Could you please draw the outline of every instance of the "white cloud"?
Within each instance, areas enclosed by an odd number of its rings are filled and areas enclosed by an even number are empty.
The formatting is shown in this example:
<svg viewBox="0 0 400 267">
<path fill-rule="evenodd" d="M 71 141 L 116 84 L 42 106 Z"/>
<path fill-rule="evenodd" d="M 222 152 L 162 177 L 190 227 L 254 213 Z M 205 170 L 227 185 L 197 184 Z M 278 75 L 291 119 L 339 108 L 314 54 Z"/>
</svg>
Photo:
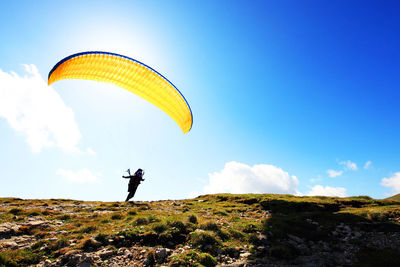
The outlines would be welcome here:
<svg viewBox="0 0 400 267">
<path fill-rule="evenodd" d="M 89 148 L 87 148 L 87 153 L 90 155 L 96 155 L 96 154 L 93 149 Z"/>
<path fill-rule="evenodd" d="M 323 178 L 319 175 L 315 178 L 311 178 L 308 180 L 312 183 L 316 183 L 315 182 L 323 180 L 321 179 Z"/>
<path fill-rule="evenodd" d="M 343 171 L 337 171 L 330 169 L 328 170 L 327 171 L 328 175 L 331 177 L 335 177 L 339 176 L 343 174 Z"/>
<path fill-rule="evenodd" d="M 66 180 L 73 183 L 83 184 L 84 183 L 99 183 L 101 174 L 95 173 L 94 173 L 90 170 L 86 168 L 80 170 L 73 172 L 75 171 L 60 169 L 56 171 L 57 175 L 59 175 Z"/>
<path fill-rule="evenodd" d="M 391 188 L 394 193 L 400 193 L 400 172 L 396 172 L 392 177 L 387 178 L 383 178 L 381 182 L 381 185 L 387 187 Z"/>
<path fill-rule="evenodd" d="M 209 184 L 204 187 L 204 193 L 273 193 L 300 194 L 297 190 L 299 182 L 296 176 L 291 176 L 286 172 L 276 166 L 263 164 L 251 166 L 242 163 L 231 161 L 233 162 L 227 162 L 221 171 L 209 174 Z"/>
<path fill-rule="evenodd" d="M 357 163 L 352 162 L 349 160 L 345 161 L 339 162 L 340 165 L 345 165 L 345 167 L 347 170 L 351 170 L 355 171 L 359 169 L 358 168 L 356 164 Z"/>
<path fill-rule="evenodd" d="M 305 195 L 312 196 L 330 196 L 345 197 L 346 195 L 346 188 L 340 187 L 332 187 L 326 186 L 324 187 L 320 185 L 316 185 Z"/>
<path fill-rule="evenodd" d="M 369 169 L 370 165 L 371 167 L 372 162 L 371 161 L 367 161 L 364 166 L 364 169 Z"/>
<path fill-rule="evenodd" d="M 41 77 L 36 66 L 32 65 L 23 65 L 26 72 L 26 76 L 20 76 L 14 72 L 8 73 L 0 70 L 0 117 L 5 118 L 12 128 L 26 137 L 26 141 L 34 152 L 39 152 L 45 147 L 55 146 L 67 151 L 78 152 L 77 143 L 82 136 L 75 121 L 73 111 L 67 107 L 57 92 L 52 87 L 48 86 L 46 81 Z"/>
</svg>

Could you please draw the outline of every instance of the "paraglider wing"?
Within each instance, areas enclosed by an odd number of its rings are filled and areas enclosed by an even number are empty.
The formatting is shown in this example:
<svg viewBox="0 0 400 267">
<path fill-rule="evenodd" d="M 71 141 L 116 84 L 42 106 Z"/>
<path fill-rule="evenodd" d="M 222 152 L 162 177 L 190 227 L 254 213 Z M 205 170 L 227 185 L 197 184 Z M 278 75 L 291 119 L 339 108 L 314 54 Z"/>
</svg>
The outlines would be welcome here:
<svg viewBox="0 0 400 267">
<path fill-rule="evenodd" d="M 168 114 L 181 128 L 184 134 L 191 130 L 193 120 L 192 113 L 189 105 L 184 97 L 176 87 L 162 75 L 150 67 L 136 60 L 119 54 L 104 52 L 82 52 L 67 57 L 56 64 L 50 72 L 48 78 L 48 86 L 56 81 L 66 79 L 81 79 L 94 80 L 113 84 L 125 89 L 139 96 L 155 105 Z"/>
</svg>

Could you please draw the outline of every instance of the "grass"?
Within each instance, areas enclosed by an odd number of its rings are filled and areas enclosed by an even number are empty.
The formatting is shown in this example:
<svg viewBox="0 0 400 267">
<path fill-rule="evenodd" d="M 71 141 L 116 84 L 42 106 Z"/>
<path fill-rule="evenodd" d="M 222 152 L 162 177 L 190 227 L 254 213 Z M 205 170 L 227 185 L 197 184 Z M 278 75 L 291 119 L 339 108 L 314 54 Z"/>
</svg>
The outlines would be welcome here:
<svg viewBox="0 0 400 267">
<path fill-rule="evenodd" d="M 183 253 L 181 254 L 173 257 L 169 265 L 169 266 L 174 267 L 186 266 L 195 267 L 201 266 L 212 267 L 217 265 L 217 262 L 214 257 L 207 253 L 200 253 L 193 251 L 189 251 L 191 252 Z"/>
<path fill-rule="evenodd" d="M 390 197 L 385 199 L 385 200 L 394 201 L 400 201 L 400 194 L 396 194 L 396 195 Z"/>
<path fill-rule="evenodd" d="M 59 241 L 38 243 L 30 249 L 4 250 L 0 251 L 0 263 L 7 266 L 14 263 L 20 266 L 35 264 L 41 256 L 56 257 L 61 250 L 64 254 L 70 250 L 89 250 L 100 244 L 117 248 L 137 244 L 174 248 L 178 246 L 192 245 L 192 252 L 176 256 L 169 262 L 171 266 L 185 265 L 190 266 L 214 266 L 213 256 L 220 252 L 230 255 L 238 255 L 238 248 L 253 248 L 261 245 L 257 235 L 263 233 L 271 243 L 268 253 L 273 258 L 291 259 L 297 256 L 298 252 L 293 246 L 280 243 L 282 239 L 288 238 L 288 234 L 310 241 L 325 240 L 333 243 L 331 233 L 340 223 L 372 231 L 393 232 L 400 231 L 400 202 L 394 199 L 376 200 L 366 196 L 344 198 L 324 197 L 301 197 L 290 195 L 258 194 L 219 194 L 201 196 L 197 198 L 184 200 L 125 203 L 121 202 L 87 202 L 64 199 L 40 200 L 25 200 L 13 198 L 0 198 L 0 222 L 25 222 L 29 217 L 57 222 L 62 222 L 52 230 L 64 233 L 57 236 Z M 39 238 L 52 236 L 51 229 L 35 230 L 21 227 L 21 234 L 34 235 Z M 393 255 L 392 251 L 378 251 L 380 255 Z M 78 240 L 74 246 L 69 245 L 68 240 Z M 50 208 L 55 205 L 59 206 L 56 212 Z M 46 243 L 47 249 L 39 250 Z"/>
</svg>

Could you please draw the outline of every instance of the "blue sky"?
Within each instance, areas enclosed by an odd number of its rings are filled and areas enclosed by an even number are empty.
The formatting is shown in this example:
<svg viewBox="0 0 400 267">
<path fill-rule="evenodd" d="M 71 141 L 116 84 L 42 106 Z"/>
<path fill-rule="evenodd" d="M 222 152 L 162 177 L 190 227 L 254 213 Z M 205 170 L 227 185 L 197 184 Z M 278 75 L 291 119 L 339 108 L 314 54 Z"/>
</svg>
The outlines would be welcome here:
<svg viewBox="0 0 400 267">
<path fill-rule="evenodd" d="M 145 181 L 139 188 L 134 199 L 142 200 L 187 198 L 200 194 L 221 192 L 242 193 L 287 193 L 303 195 L 319 194 L 344 196 L 365 195 L 381 198 L 400 192 L 400 145 L 399 72 L 400 20 L 398 16 L 399 4 L 394 1 L 112 1 L 2 1 L 0 8 L 0 197 L 12 196 L 26 198 L 68 198 L 88 200 L 124 200 L 128 183 L 120 177 L 127 168 L 145 168 Z M 194 121 L 192 130 L 184 136 L 172 119 L 151 104 L 120 88 L 97 82 L 78 80 L 58 81 L 48 88 L 45 84 L 48 73 L 59 60 L 74 53 L 95 50 L 119 53 L 143 62 L 160 72 L 176 85 L 188 101 L 193 112 Z"/>
</svg>

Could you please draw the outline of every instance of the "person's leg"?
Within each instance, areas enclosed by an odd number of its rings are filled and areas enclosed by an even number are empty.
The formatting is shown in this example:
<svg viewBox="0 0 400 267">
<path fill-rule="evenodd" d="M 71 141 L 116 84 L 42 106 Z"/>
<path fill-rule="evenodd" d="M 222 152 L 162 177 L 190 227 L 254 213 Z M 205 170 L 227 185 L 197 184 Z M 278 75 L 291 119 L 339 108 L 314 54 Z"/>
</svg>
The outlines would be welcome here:
<svg viewBox="0 0 400 267">
<path fill-rule="evenodd" d="M 132 194 L 131 198 L 134 197 L 136 191 L 138 187 L 137 185 L 133 187 L 131 192 L 129 193 Z"/>
<path fill-rule="evenodd" d="M 130 201 L 128 200 L 131 199 L 133 197 L 134 193 L 130 192 L 129 193 L 125 201 L 126 202 Z"/>
</svg>

